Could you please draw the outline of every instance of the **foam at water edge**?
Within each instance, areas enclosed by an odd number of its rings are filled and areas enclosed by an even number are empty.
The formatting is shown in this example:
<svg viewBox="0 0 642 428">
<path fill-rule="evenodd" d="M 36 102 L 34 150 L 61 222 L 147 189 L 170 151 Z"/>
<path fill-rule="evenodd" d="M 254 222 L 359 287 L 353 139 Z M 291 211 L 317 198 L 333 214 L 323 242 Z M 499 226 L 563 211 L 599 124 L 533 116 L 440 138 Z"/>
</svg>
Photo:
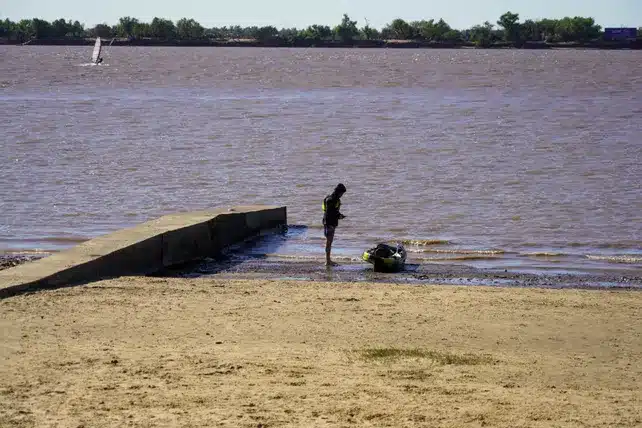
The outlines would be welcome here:
<svg viewBox="0 0 642 428">
<path fill-rule="evenodd" d="M 506 250 L 477 250 L 455 249 L 422 249 L 406 248 L 407 253 L 426 253 L 449 254 L 457 254 L 480 255 L 497 255 L 504 254 Z"/>
<path fill-rule="evenodd" d="M 426 240 L 402 240 L 401 242 L 405 245 L 423 246 L 438 245 L 447 245 L 451 243 L 450 241 L 441 239 L 430 239 Z"/>
<path fill-rule="evenodd" d="M 633 264 L 642 263 L 642 257 L 639 255 L 619 255 L 607 256 L 589 255 L 584 256 L 591 260 L 601 261 L 605 261 L 611 263 L 618 263 Z"/>
<path fill-rule="evenodd" d="M 100 66 L 109 66 L 109 64 L 105 63 L 98 64 L 92 63 L 83 63 L 76 66 L 83 67 Z"/>
</svg>

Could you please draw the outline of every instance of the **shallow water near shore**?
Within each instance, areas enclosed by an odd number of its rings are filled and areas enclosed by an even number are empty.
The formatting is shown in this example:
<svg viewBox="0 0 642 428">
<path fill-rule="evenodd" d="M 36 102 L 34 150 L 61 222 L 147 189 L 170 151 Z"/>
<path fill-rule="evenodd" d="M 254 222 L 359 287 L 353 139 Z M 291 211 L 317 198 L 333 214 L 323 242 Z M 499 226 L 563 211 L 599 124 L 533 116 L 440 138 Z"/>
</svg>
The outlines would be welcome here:
<svg viewBox="0 0 642 428">
<path fill-rule="evenodd" d="M 108 232 L 172 212 L 239 204 L 286 204 L 289 224 L 309 226 L 292 231 L 277 249 L 258 249 L 276 259 L 306 262 L 322 258 L 321 200 L 339 180 L 348 186 L 342 209 L 349 216 L 338 228 L 335 252 L 340 261 L 356 263 L 364 250 L 381 241 L 404 241 L 414 263 L 558 273 L 602 270 L 632 272 L 642 269 L 642 148 L 641 144 L 642 77 L 638 71 L 642 53 L 618 51 L 399 51 L 350 49 L 106 48 L 105 60 L 109 67 L 83 67 L 90 52 L 80 47 L 0 46 L 0 106 L 6 115 L 0 126 L 4 154 L 0 161 L 0 251 L 39 250 L 56 251 Z"/>
<path fill-rule="evenodd" d="M 318 251 L 317 245 L 305 241 L 306 226 L 291 226 L 280 231 L 250 238 L 241 243 L 229 247 L 221 256 L 170 268 L 153 274 L 158 277 L 293 280 L 298 281 L 392 283 L 396 284 L 423 285 L 439 284 L 481 286 L 578 289 L 642 290 L 642 270 L 629 266 L 625 269 L 596 267 L 590 268 L 572 269 L 557 267 L 515 265 L 499 260 L 488 266 L 477 266 L 473 260 L 438 262 L 419 259 L 409 254 L 404 268 L 394 273 L 375 272 L 372 265 L 353 255 L 358 249 L 340 248 L 332 258 L 340 263 L 334 267 L 325 267 L 323 252 Z"/>
</svg>

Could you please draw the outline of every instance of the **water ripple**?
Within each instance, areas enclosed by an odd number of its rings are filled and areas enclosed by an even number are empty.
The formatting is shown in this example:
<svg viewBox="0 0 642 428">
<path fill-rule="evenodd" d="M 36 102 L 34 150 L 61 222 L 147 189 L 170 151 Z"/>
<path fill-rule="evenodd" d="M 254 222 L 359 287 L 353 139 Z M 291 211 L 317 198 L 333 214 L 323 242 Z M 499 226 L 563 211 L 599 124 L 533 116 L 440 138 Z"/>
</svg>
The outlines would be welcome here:
<svg viewBox="0 0 642 428">
<path fill-rule="evenodd" d="M 316 226 L 320 220 L 320 200 L 340 180 L 349 187 L 343 204 L 349 216 L 339 228 L 349 245 L 402 235 L 412 242 L 426 237 L 470 246 L 470 251 L 501 247 L 506 253 L 573 253 L 574 243 L 587 242 L 585 262 L 606 262 L 608 248 L 622 248 L 624 254 L 636 254 L 642 240 L 642 149 L 639 143 L 642 88 L 639 73 L 640 52 L 581 51 L 444 51 L 181 48 L 107 48 L 104 55 L 109 67 L 79 67 L 86 62 L 87 49 L 72 47 L 0 47 L 0 106 L 3 112 L 0 166 L 0 243 L 22 239 L 52 244 L 48 237 L 69 233 L 90 237 L 170 212 L 241 203 L 286 204 L 291 222 Z"/>
</svg>

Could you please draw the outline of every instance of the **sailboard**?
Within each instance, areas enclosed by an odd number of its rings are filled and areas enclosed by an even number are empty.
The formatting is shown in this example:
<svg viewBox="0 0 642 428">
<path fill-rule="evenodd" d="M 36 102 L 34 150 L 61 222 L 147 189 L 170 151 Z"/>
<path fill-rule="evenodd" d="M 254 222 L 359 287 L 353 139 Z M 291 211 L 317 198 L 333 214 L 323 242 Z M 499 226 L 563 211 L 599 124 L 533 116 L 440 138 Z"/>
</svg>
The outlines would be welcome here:
<svg viewBox="0 0 642 428">
<path fill-rule="evenodd" d="M 93 51 L 92 56 L 92 61 L 94 64 L 98 63 L 98 58 L 99 60 L 102 46 L 100 37 L 97 37 L 96 40 Z"/>
</svg>

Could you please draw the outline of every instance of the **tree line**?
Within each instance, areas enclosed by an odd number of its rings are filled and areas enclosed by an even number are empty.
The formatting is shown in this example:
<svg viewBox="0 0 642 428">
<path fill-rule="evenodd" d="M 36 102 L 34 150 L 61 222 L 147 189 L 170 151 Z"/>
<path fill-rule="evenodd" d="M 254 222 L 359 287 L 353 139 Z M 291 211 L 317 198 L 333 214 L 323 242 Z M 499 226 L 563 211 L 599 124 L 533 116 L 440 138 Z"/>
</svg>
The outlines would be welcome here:
<svg viewBox="0 0 642 428">
<path fill-rule="evenodd" d="M 519 13 L 506 12 L 493 24 L 487 21 L 469 29 L 461 30 L 453 28 L 442 19 L 436 20 L 407 21 L 397 18 L 379 30 L 367 25 L 360 27 L 346 13 L 338 25 L 332 27 L 324 25 L 311 25 L 304 29 L 290 28 L 277 29 L 273 26 L 255 26 L 245 27 L 237 26 L 205 28 L 194 19 L 183 18 L 175 22 L 169 19 L 155 18 L 150 22 L 142 22 L 132 17 L 121 17 L 116 25 L 100 24 L 88 29 L 78 21 L 59 19 L 52 22 L 36 18 L 14 22 L 8 19 L 0 22 L 0 38 L 19 41 L 72 38 L 114 38 L 172 40 L 231 40 L 250 39 L 262 42 L 279 41 L 292 44 L 302 40 L 308 43 L 334 41 L 345 43 L 358 40 L 401 40 L 408 41 L 462 43 L 466 42 L 481 46 L 489 46 L 501 42 L 515 44 L 527 42 L 585 42 L 600 39 L 603 34 L 602 27 L 589 17 L 567 17 L 560 19 L 527 20 L 520 22 Z M 642 38 L 642 26 L 638 31 L 638 38 Z"/>
</svg>

